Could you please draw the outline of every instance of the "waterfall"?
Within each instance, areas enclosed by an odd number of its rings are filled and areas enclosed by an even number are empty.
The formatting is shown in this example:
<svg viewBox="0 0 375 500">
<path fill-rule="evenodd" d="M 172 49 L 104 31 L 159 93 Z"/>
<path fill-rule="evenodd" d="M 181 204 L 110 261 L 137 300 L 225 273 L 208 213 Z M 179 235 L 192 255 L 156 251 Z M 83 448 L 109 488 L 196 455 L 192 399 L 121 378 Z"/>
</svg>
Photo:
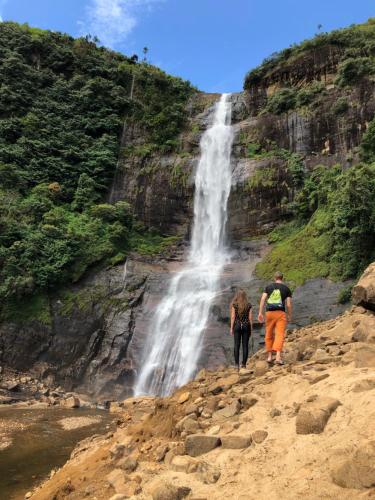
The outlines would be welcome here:
<svg viewBox="0 0 375 500">
<path fill-rule="evenodd" d="M 163 396 L 168 395 L 176 388 L 186 383 L 194 376 L 201 353 L 204 332 L 209 316 L 211 304 L 219 289 L 221 272 L 228 259 L 224 243 L 228 199 L 231 186 L 231 170 L 230 161 L 233 138 L 233 131 L 231 125 L 231 104 L 229 95 L 223 94 L 220 100 L 215 106 L 212 126 L 206 130 L 201 139 L 200 146 L 201 154 L 195 177 L 194 220 L 189 255 L 184 268 L 172 278 L 167 294 L 157 307 L 154 320 L 146 342 L 142 364 L 134 389 L 136 395 L 146 394 Z"/>
</svg>

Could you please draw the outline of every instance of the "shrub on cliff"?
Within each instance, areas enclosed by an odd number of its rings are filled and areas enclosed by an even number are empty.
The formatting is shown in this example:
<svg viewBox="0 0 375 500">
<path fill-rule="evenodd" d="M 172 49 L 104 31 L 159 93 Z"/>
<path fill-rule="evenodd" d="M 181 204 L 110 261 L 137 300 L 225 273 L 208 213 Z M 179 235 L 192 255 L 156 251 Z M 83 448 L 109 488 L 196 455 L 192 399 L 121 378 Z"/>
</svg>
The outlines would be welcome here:
<svg viewBox="0 0 375 500">
<path fill-rule="evenodd" d="M 368 162 L 375 162 L 375 117 L 369 125 L 368 129 L 363 135 L 361 144 L 360 153 L 362 160 Z"/>
<path fill-rule="evenodd" d="M 367 57 L 359 57 L 355 58 L 349 57 L 351 58 L 346 59 L 339 65 L 338 70 L 337 76 L 335 81 L 337 85 L 343 87 L 352 85 L 358 82 L 365 77 L 367 77 L 375 74 L 375 62 L 373 58 Z"/>
<path fill-rule="evenodd" d="M 271 233 L 270 239 L 275 245 L 273 249 L 257 267 L 257 271 L 260 276 L 270 278 L 274 269 L 281 268 L 296 285 L 302 284 L 307 279 L 317 277 L 327 277 L 344 280 L 357 277 L 367 264 L 375 258 L 375 164 L 369 165 L 364 164 L 354 166 L 344 171 L 338 166 L 333 168 L 317 167 L 310 176 L 306 177 L 303 187 L 297 196 L 293 206 L 298 222 L 288 223 L 283 230 L 278 229 Z"/>
<path fill-rule="evenodd" d="M 312 39 L 306 40 L 299 44 L 293 44 L 288 48 L 274 54 L 264 60 L 262 64 L 248 73 L 245 78 L 244 85 L 244 90 L 249 90 L 254 86 L 260 85 L 263 80 L 278 72 L 281 69 L 293 72 L 293 68 L 297 65 L 299 61 L 303 64 L 309 64 L 308 59 L 311 55 L 311 63 L 321 53 L 323 54 L 325 49 L 327 54 L 327 59 L 337 65 L 336 61 L 344 64 L 345 60 L 353 58 L 370 58 L 372 66 L 375 53 L 375 23 L 372 17 L 367 23 L 355 25 L 325 33 L 320 33 Z M 368 75 L 368 69 L 367 62 L 363 61 L 358 64 L 361 73 L 360 77 Z M 353 75 L 349 63 L 348 66 L 343 72 L 349 75 Z"/>
</svg>

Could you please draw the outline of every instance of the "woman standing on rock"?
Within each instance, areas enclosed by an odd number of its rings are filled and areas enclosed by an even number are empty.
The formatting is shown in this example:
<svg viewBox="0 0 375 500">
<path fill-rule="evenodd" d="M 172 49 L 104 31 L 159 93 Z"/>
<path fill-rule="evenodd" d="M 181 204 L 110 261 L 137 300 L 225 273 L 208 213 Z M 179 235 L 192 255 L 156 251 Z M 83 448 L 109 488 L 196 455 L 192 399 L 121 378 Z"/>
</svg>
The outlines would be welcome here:
<svg viewBox="0 0 375 500">
<path fill-rule="evenodd" d="M 248 300 L 245 290 L 239 289 L 235 295 L 231 303 L 230 310 L 231 326 L 230 333 L 234 338 L 234 357 L 236 366 L 239 368 L 240 348 L 242 342 L 242 361 L 241 368 L 245 368 L 247 362 L 249 341 L 252 331 L 253 321 L 252 306 Z"/>
</svg>

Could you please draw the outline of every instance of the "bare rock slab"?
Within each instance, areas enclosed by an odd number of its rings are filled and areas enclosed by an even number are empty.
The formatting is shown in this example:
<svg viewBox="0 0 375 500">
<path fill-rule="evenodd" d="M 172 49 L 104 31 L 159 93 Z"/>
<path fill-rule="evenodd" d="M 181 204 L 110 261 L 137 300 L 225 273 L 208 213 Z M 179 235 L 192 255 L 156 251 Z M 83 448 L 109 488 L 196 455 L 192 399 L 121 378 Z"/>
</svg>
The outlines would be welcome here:
<svg viewBox="0 0 375 500">
<path fill-rule="evenodd" d="M 221 443 L 223 448 L 232 449 L 242 449 L 247 448 L 251 445 L 252 440 L 251 436 L 232 435 L 229 435 L 221 437 Z"/>
<path fill-rule="evenodd" d="M 336 399 L 328 397 L 319 397 L 314 400 L 306 403 L 301 406 L 296 419 L 296 430 L 297 434 L 319 434 L 323 432 L 328 421 L 331 415 L 341 403 Z"/>
<path fill-rule="evenodd" d="M 185 449 L 187 454 L 193 457 L 199 456 L 212 450 L 219 446 L 221 443 L 219 436 L 213 436 L 201 434 L 194 434 L 196 435 L 191 435 L 186 438 L 185 443 Z"/>
<path fill-rule="evenodd" d="M 344 488 L 348 488 L 361 489 L 370 488 L 375 486 L 375 441 L 371 441 L 363 443 L 342 463 L 333 468 L 331 475 L 334 483 Z"/>
</svg>

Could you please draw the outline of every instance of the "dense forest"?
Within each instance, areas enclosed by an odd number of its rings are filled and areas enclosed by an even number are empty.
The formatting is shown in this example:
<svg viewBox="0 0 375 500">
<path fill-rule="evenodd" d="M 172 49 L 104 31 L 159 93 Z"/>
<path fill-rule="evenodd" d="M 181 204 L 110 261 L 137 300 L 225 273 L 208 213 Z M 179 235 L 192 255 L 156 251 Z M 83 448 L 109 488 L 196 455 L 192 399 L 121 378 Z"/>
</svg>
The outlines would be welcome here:
<svg viewBox="0 0 375 500">
<path fill-rule="evenodd" d="M 322 164 L 311 169 L 305 169 L 303 155 L 291 154 L 287 151 L 282 152 L 287 160 L 287 168 L 294 193 L 293 199 L 289 204 L 290 222 L 275 229 L 269 236 L 270 242 L 274 244 L 273 250 L 257 268 L 258 273 L 262 278 L 272 276 L 272 269 L 282 268 L 295 285 L 301 284 L 307 279 L 317 277 L 327 277 L 337 280 L 355 279 L 375 257 L 375 119 L 369 122 L 358 146 L 348 153 L 346 163 L 327 168 L 323 159 Z M 361 116 L 359 97 L 370 93 L 373 97 L 375 78 L 375 19 L 371 19 L 366 23 L 327 33 L 321 33 L 312 39 L 292 46 L 267 58 L 259 67 L 250 71 L 245 78 L 244 89 L 250 92 L 255 87 L 269 87 L 277 83 L 276 90 L 268 95 L 258 111 L 258 116 L 269 115 L 284 116 L 295 111 L 301 116 L 318 121 L 322 114 L 331 123 L 341 123 L 344 128 L 352 116 Z M 280 155 L 280 151 L 272 151 L 273 145 L 249 144 L 248 157 L 259 157 L 272 154 Z M 326 103 L 333 103 L 328 110 Z"/>
<path fill-rule="evenodd" d="M 75 39 L 64 34 L 45 31 L 14 23 L 0 23 L 0 302 L 9 304 L 42 290 L 47 291 L 66 282 L 78 280 L 90 265 L 100 262 L 114 263 L 123 260 L 128 251 L 139 246 L 157 250 L 163 247 L 163 239 L 160 235 L 147 233 L 133 217 L 131 208 L 125 201 L 110 205 L 104 202 L 116 168 L 124 124 L 137 126 L 153 149 L 173 150 L 176 139 L 185 122 L 186 102 L 194 90 L 189 83 L 170 76 L 150 65 L 98 46 L 90 37 Z"/>
</svg>

